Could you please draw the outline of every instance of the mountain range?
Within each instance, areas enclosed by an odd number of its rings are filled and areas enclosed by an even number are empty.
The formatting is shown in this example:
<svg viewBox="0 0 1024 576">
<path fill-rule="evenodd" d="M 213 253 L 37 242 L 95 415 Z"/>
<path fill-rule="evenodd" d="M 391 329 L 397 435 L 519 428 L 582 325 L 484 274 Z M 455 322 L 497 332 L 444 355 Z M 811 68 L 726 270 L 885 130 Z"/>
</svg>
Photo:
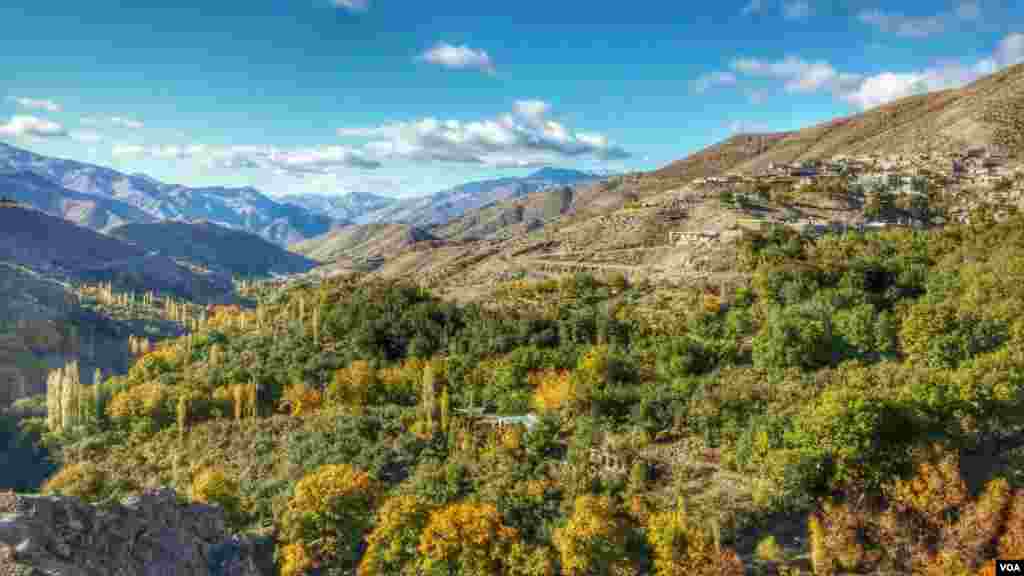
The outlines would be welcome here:
<svg viewBox="0 0 1024 576">
<path fill-rule="evenodd" d="M 68 219 L 101 232 L 122 224 L 176 219 L 192 221 L 205 220 L 255 233 L 273 242 L 283 245 L 325 233 L 340 222 L 295 205 L 276 201 L 254 188 L 204 187 L 195 188 L 163 183 L 143 175 L 127 175 L 108 168 L 69 160 L 48 157 L 0 143 L 0 192 L 20 202 Z"/>
<path fill-rule="evenodd" d="M 303 195 L 285 196 L 282 200 L 340 220 L 359 224 L 382 223 L 401 223 L 423 228 L 444 224 L 470 211 L 485 207 L 493 203 L 524 196 L 537 191 L 556 186 L 574 186 L 602 180 L 606 177 L 571 169 L 545 167 L 523 177 L 510 177 L 470 182 L 421 197 L 395 199 L 366 193 L 352 193 L 340 196 Z"/>
</svg>

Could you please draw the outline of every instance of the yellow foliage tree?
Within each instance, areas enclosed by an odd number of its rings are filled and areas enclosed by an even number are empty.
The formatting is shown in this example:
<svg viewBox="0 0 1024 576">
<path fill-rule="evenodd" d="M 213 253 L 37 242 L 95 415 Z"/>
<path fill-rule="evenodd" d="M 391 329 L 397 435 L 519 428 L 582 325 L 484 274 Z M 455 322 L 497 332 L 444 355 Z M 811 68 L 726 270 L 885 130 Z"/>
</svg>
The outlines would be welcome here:
<svg viewBox="0 0 1024 576">
<path fill-rule="evenodd" d="M 97 501 L 105 495 L 107 488 L 107 476 L 98 466 L 90 462 L 79 462 L 65 466 L 43 484 L 41 492 L 45 494 L 56 493 L 79 498 L 85 501 Z"/>
<path fill-rule="evenodd" d="M 215 504 L 220 506 L 229 520 L 234 520 L 239 517 L 241 510 L 241 502 L 239 494 L 239 482 L 219 467 L 210 467 L 200 470 L 193 479 L 190 488 L 190 496 L 192 500 L 209 504 Z"/>
<path fill-rule="evenodd" d="M 563 370 L 542 370 L 529 374 L 529 381 L 535 390 L 533 400 L 534 405 L 538 410 L 545 411 L 557 410 L 570 402 L 573 396 L 574 387 L 570 372 Z"/>
<path fill-rule="evenodd" d="M 719 550 L 712 535 L 689 520 L 681 505 L 677 505 L 676 509 L 656 514 L 651 517 L 647 529 L 647 537 L 652 550 L 655 576 L 742 576 L 744 572 L 743 566 L 734 552 L 730 550 Z"/>
<path fill-rule="evenodd" d="M 282 570 L 282 576 L 299 576 L 308 568 L 329 565 L 349 572 L 354 569 L 358 547 L 371 522 L 372 514 L 379 492 L 379 486 L 365 473 L 345 464 L 328 464 L 299 480 L 284 513 L 281 525 L 282 540 L 289 548 L 295 571 Z M 289 564 L 289 558 L 284 556 L 282 564 Z M 294 546 L 301 546 L 301 552 Z"/>
<path fill-rule="evenodd" d="M 412 495 L 400 495 L 387 500 L 377 512 L 374 530 L 367 536 L 367 547 L 359 566 L 358 576 L 388 576 L 406 573 L 413 568 L 418 554 L 418 544 L 423 530 L 434 507 L 430 503 Z"/>
<path fill-rule="evenodd" d="M 163 386 L 154 382 L 148 382 L 131 387 L 114 394 L 106 408 L 108 417 L 113 421 L 123 424 L 140 419 L 147 419 L 156 425 L 163 423 L 168 416 L 168 401 L 169 397 Z"/>
<path fill-rule="evenodd" d="M 419 565 L 420 573 L 431 574 L 437 573 L 481 576 L 508 573 L 507 562 L 513 545 L 519 538 L 517 531 L 505 525 L 498 510 L 492 504 L 460 502 L 432 512 L 422 533 L 418 549 L 420 554 Z"/>
<path fill-rule="evenodd" d="M 587 494 L 576 497 L 573 513 L 566 524 L 555 532 L 553 540 L 561 559 L 562 572 L 567 576 L 588 576 L 592 574 L 638 574 L 637 569 L 628 558 L 627 551 L 629 527 L 611 497 Z"/>
<path fill-rule="evenodd" d="M 300 416 L 314 412 L 321 407 L 323 400 L 321 393 L 305 384 L 300 382 L 291 385 L 286 388 L 280 403 L 282 408 L 286 409 L 294 416 Z"/>
<path fill-rule="evenodd" d="M 366 360 L 358 360 L 353 362 L 347 367 L 337 370 L 328 389 L 328 401 L 351 407 L 360 408 L 374 401 L 379 381 L 376 368 Z"/>
</svg>

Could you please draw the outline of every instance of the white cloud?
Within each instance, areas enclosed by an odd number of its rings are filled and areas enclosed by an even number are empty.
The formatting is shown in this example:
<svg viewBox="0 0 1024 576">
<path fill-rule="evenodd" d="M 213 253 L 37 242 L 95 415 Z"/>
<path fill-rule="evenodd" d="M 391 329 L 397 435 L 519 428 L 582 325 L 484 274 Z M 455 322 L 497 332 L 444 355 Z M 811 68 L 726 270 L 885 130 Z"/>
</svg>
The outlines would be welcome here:
<svg viewBox="0 0 1024 576">
<path fill-rule="evenodd" d="M 961 23 L 981 20 L 982 13 L 980 3 L 976 0 L 958 1 L 954 10 L 930 15 L 918 16 L 909 16 L 899 12 L 887 12 L 880 10 L 863 10 L 858 13 L 857 18 L 861 22 L 875 27 L 883 32 L 910 38 L 923 38 L 942 33 L 949 29 L 954 29 Z"/>
<path fill-rule="evenodd" d="M 62 137 L 67 135 L 67 131 L 60 124 L 33 116 L 25 115 L 15 115 L 6 123 L 0 124 L 0 136 L 13 137 L 37 137 L 41 138 Z"/>
<path fill-rule="evenodd" d="M 124 117 L 117 116 L 109 118 L 109 121 L 112 125 L 133 130 L 143 129 L 144 124 L 140 121 Z"/>
<path fill-rule="evenodd" d="M 94 143 L 102 141 L 103 137 L 100 133 L 90 130 L 85 130 L 81 131 L 70 131 L 69 136 L 76 141 L 86 143 Z"/>
<path fill-rule="evenodd" d="M 771 132 L 769 127 L 766 123 L 758 122 L 734 121 L 729 123 L 728 128 L 730 133 L 737 134 L 757 134 Z"/>
<path fill-rule="evenodd" d="M 737 77 L 733 72 L 716 71 L 701 76 L 692 83 L 693 90 L 699 93 L 703 93 L 716 86 L 733 85 L 737 84 Z"/>
<path fill-rule="evenodd" d="M 762 0 L 750 0 L 750 2 L 743 8 L 742 13 L 744 15 L 748 15 L 754 13 L 760 12 L 762 8 Z"/>
<path fill-rule="evenodd" d="M 885 71 L 871 75 L 840 72 L 824 60 L 810 61 L 794 56 L 775 61 L 746 58 L 733 59 L 730 66 L 736 73 L 749 76 L 770 78 L 781 82 L 788 93 L 812 93 L 822 91 L 830 91 L 836 98 L 864 109 L 871 108 L 904 97 L 933 91 L 960 87 L 1008 66 L 1024 62 L 1024 34 L 1015 33 L 1004 37 L 992 55 L 969 66 L 955 61 L 938 63 L 925 69 L 908 71 Z M 748 98 L 754 101 L 754 92 L 747 91 Z"/>
<path fill-rule="evenodd" d="M 539 124 L 549 112 L 551 107 L 549 103 L 539 100 L 521 100 L 514 103 L 514 111 L 520 117 L 534 125 Z"/>
<path fill-rule="evenodd" d="M 946 17 L 939 15 L 920 17 L 911 17 L 898 13 L 887 13 L 880 10 L 866 10 L 859 13 L 858 18 L 862 23 L 869 24 L 884 32 L 912 38 L 923 38 L 944 32 L 946 28 Z"/>
<path fill-rule="evenodd" d="M 767 77 L 783 81 L 785 90 L 791 93 L 806 93 L 826 89 L 835 92 L 844 92 L 859 81 L 860 75 L 840 73 L 824 60 L 809 61 L 793 56 L 787 56 L 783 60 L 773 61 L 745 58 L 736 59 L 731 62 L 730 67 L 737 72 L 753 76 Z"/>
<path fill-rule="evenodd" d="M 785 1 L 782 6 L 782 14 L 785 19 L 790 20 L 802 20 L 808 18 L 811 14 L 811 7 L 808 1 L 803 0 Z"/>
<path fill-rule="evenodd" d="M 81 125 L 94 127 L 106 125 L 133 130 L 138 130 L 144 128 L 144 123 L 134 119 L 122 116 L 101 117 L 95 116 L 82 116 L 79 121 Z"/>
<path fill-rule="evenodd" d="M 169 160 L 194 160 L 206 165 L 232 169 L 245 169 L 254 168 L 267 169 L 283 175 L 295 176 L 332 174 L 346 168 L 358 168 L 371 169 L 381 166 L 378 161 L 369 158 L 362 152 L 344 146 L 332 146 L 285 149 L 269 146 L 233 146 L 223 147 L 195 144 L 187 146 L 169 145 L 146 146 L 134 144 L 119 144 L 112 147 L 111 154 L 116 157 L 144 157 Z"/>
<path fill-rule="evenodd" d="M 371 128 L 343 128 L 337 132 L 342 135 L 378 138 L 365 144 L 364 151 L 372 157 L 383 159 L 400 159 L 427 162 L 445 162 L 501 166 L 526 166 L 550 163 L 571 158 L 589 157 L 603 160 L 628 158 L 630 154 L 611 141 L 606 135 L 589 131 L 576 131 L 549 117 L 550 104 L 537 100 L 523 100 L 515 103 L 513 112 L 493 119 L 468 122 L 427 118 L 415 121 L 393 123 Z"/>
<path fill-rule="evenodd" d="M 16 98 L 10 98 L 10 100 L 14 101 L 21 107 L 33 110 L 42 110 L 53 113 L 60 112 L 62 107 L 51 99 L 37 99 L 21 97 Z"/>
<path fill-rule="evenodd" d="M 492 60 L 486 51 L 473 49 L 466 45 L 456 46 L 444 42 L 440 42 L 419 56 L 420 60 L 453 69 L 474 69 L 489 74 L 494 74 L 496 70 Z"/>
<path fill-rule="evenodd" d="M 369 7 L 369 0 L 331 0 L 332 4 L 336 7 L 354 11 L 366 11 Z"/>
<path fill-rule="evenodd" d="M 1011 66 L 1017 64 L 1024 63 L 1024 34 L 1020 33 L 1014 33 L 1005 37 L 1000 43 L 995 54 L 995 59 L 997 66 L 1002 67 Z"/>
</svg>

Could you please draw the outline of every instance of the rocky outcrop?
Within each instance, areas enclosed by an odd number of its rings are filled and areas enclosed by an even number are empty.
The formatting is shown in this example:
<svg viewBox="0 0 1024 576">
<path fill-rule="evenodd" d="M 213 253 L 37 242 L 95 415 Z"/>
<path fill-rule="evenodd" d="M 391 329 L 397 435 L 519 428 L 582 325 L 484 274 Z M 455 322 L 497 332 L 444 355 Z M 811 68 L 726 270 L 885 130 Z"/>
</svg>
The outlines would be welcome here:
<svg viewBox="0 0 1024 576">
<path fill-rule="evenodd" d="M 73 497 L 0 494 L 0 576 L 52 575 L 57 576 L 190 576 L 210 575 L 237 576 L 269 576 L 274 573 L 272 542 L 266 540 L 232 537 L 226 531 L 224 515 L 220 508 L 201 504 L 182 504 L 172 490 L 158 489 L 128 498 L 119 503 L 96 506 L 86 504 Z"/>
</svg>

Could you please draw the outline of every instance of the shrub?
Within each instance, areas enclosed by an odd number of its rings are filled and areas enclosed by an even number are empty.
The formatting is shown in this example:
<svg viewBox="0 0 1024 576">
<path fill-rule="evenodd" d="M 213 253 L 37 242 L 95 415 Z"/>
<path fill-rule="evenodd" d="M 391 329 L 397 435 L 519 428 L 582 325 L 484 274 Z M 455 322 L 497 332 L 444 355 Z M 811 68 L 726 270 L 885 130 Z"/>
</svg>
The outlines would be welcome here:
<svg viewBox="0 0 1024 576">
<path fill-rule="evenodd" d="M 322 394 L 317 390 L 310 387 L 303 382 L 293 384 L 286 388 L 281 401 L 281 406 L 289 411 L 292 416 L 300 416 L 314 412 L 320 408 L 322 404 Z"/>
<path fill-rule="evenodd" d="M 367 474 L 344 464 L 327 464 L 298 481 L 285 510 L 281 524 L 282 541 L 292 548 L 285 548 L 282 564 L 282 576 L 297 576 L 304 573 L 299 568 L 309 566 L 321 567 L 329 574 L 348 574 L 354 569 L 359 546 L 365 532 L 369 528 L 379 488 Z"/>
<path fill-rule="evenodd" d="M 585 494 L 576 498 L 572 514 L 564 526 L 555 531 L 553 540 L 561 559 L 562 572 L 568 576 L 581 576 L 593 574 L 637 574 L 628 556 L 628 525 L 610 497 Z"/>
<path fill-rule="evenodd" d="M 228 520 L 232 523 L 240 519 L 241 509 L 241 501 L 239 495 L 239 483 L 221 468 L 217 467 L 203 468 L 194 476 L 190 488 L 190 498 L 194 501 L 218 505 L 223 509 Z"/>
<path fill-rule="evenodd" d="M 80 462 L 65 466 L 43 484 L 41 493 L 57 493 L 68 496 L 76 497 L 88 502 L 92 502 L 103 499 L 107 495 L 109 486 L 107 476 L 98 466 L 90 462 Z"/>
<path fill-rule="evenodd" d="M 656 514 L 651 517 L 647 529 L 647 537 L 652 553 L 655 576 L 687 576 L 691 575 L 710 576 L 740 576 L 744 574 L 743 567 L 735 553 L 729 550 L 719 550 L 714 538 L 703 529 L 692 523 L 678 505 L 677 509 Z"/>
<path fill-rule="evenodd" d="M 121 425 L 134 425 L 141 420 L 155 428 L 162 427 L 170 423 L 174 411 L 171 406 L 171 397 L 164 385 L 154 382 L 146 382 L 132 387 L 114 394 L 106 408 L 108 417 L 114 422 Z"/>
</svg>

